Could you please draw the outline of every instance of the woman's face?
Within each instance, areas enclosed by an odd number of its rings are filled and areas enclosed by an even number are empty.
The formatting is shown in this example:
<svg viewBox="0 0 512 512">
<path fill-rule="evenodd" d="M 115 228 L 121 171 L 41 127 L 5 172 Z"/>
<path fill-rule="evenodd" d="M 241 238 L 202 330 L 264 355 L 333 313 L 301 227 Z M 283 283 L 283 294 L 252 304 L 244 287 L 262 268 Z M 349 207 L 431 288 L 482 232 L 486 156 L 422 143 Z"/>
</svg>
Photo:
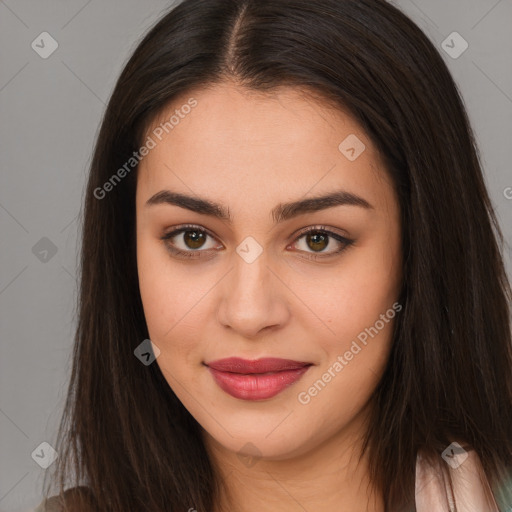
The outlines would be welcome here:
<svg viewBox="0 0 512 512">
<path fill-rule="evenodd" d="M 149 130 L 145 144 L 149 151 L 139 166 L 136 199 L 137 223 L 137 255 L 140 290 L 150 337 L 160 352 L 156 362 L 176 395 L 204 429 L 209 440 L 224 450 L 281 460 L 311 450 L 337 435 L 361 430 L 367 404 L 384 370 L 390 349 L 393 325 L 401 307 L 397 302 L 401 283 L 401 237 L 398 200 L 373 144 L 353 118 L 288 88 L 269 95 L 250 93 L 229 82 L 175 100 Z M 251 362 L 270 357 L 279 361 Z M 236 357 L 245 361 L 221 361 Z"/>
</svg>

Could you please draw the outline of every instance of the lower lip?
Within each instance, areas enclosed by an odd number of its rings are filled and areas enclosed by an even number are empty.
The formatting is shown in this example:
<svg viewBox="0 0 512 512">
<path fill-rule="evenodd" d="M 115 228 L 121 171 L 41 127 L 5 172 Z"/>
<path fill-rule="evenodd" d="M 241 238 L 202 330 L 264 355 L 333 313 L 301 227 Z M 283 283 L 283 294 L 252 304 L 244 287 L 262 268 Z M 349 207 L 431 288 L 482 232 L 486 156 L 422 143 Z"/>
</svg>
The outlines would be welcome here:
<svg viewBox="0 0 512 512">
<path fill-rule="evenodd" d="M 265 374 L 240 374 L 222 371 L 208 367 L 216 382 L 223 391 L 236 398 L 247 400 L 261 400 L 270 398 L 278 394 L 286 388 L 299 380 L 304 373 L 306 373 L 310 366 L 306 366 L 298 369 L 277 372 Z"/>
</svg>

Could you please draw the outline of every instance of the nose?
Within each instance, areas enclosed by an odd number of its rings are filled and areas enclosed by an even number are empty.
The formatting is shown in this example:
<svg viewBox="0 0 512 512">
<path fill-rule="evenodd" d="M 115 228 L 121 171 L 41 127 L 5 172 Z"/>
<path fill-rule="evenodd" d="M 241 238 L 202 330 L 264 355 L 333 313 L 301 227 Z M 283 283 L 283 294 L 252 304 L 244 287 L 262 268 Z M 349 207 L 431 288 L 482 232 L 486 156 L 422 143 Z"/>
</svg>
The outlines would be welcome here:
<svg viewBox="0 0 512 512">
<path fill-rule="evenodd" d="M 217 317 L 222 326 L 231 329 L 246 338 L 255 338 L 264 328 L 268 330 L 282 328 L 289 320 L 290 313 L 287 298 L 290 294 L 276 270 L 270 267 L 264 252 L 260 257 L 251 263 L 247 262 L 237 254 L 233 254 L 234 268 L 229 272 L 220 289 L 220 298 L 218 302 Z"/>
</svg>

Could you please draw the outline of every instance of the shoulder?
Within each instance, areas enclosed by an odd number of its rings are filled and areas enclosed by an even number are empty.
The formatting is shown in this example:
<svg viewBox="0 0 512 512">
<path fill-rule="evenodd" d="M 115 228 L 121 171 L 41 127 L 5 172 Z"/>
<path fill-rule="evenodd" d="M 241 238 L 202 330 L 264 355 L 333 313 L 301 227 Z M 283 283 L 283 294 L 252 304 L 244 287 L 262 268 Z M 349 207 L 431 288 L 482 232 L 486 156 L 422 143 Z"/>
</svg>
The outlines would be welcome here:
<svg viewBox="0 0 512 512">
<path fill-rule="evenodd" d="M 84 486 L 78 486 L 67 490 L 61 495 L 52 496 L 44 500 L 34 509 L 34 512 L 95 512 L 97 511 L 92 493 L 88 487 Z"/>
</svg>

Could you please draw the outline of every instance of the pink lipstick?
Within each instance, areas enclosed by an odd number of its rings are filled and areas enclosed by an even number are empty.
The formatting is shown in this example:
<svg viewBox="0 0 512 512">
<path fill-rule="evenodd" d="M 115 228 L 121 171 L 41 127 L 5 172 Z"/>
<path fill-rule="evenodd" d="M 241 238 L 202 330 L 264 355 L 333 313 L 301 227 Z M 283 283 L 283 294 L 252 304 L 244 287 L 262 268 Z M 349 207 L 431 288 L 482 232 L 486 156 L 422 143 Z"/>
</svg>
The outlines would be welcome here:
<svg viewBox="0 0 512 512">
<path fill-rule="evenodd" d="M 247 360 L 240 358 L 234 357 L 215 361 L 206 364 L 219 387 L 232 396 L 236 398 L 247 400 L 261 400 L 273 397 L 300 379 L 303 374 L 309 369 L 311 363 L 275 358 L 264 358 L 256 360 Z"/>
</svg>

